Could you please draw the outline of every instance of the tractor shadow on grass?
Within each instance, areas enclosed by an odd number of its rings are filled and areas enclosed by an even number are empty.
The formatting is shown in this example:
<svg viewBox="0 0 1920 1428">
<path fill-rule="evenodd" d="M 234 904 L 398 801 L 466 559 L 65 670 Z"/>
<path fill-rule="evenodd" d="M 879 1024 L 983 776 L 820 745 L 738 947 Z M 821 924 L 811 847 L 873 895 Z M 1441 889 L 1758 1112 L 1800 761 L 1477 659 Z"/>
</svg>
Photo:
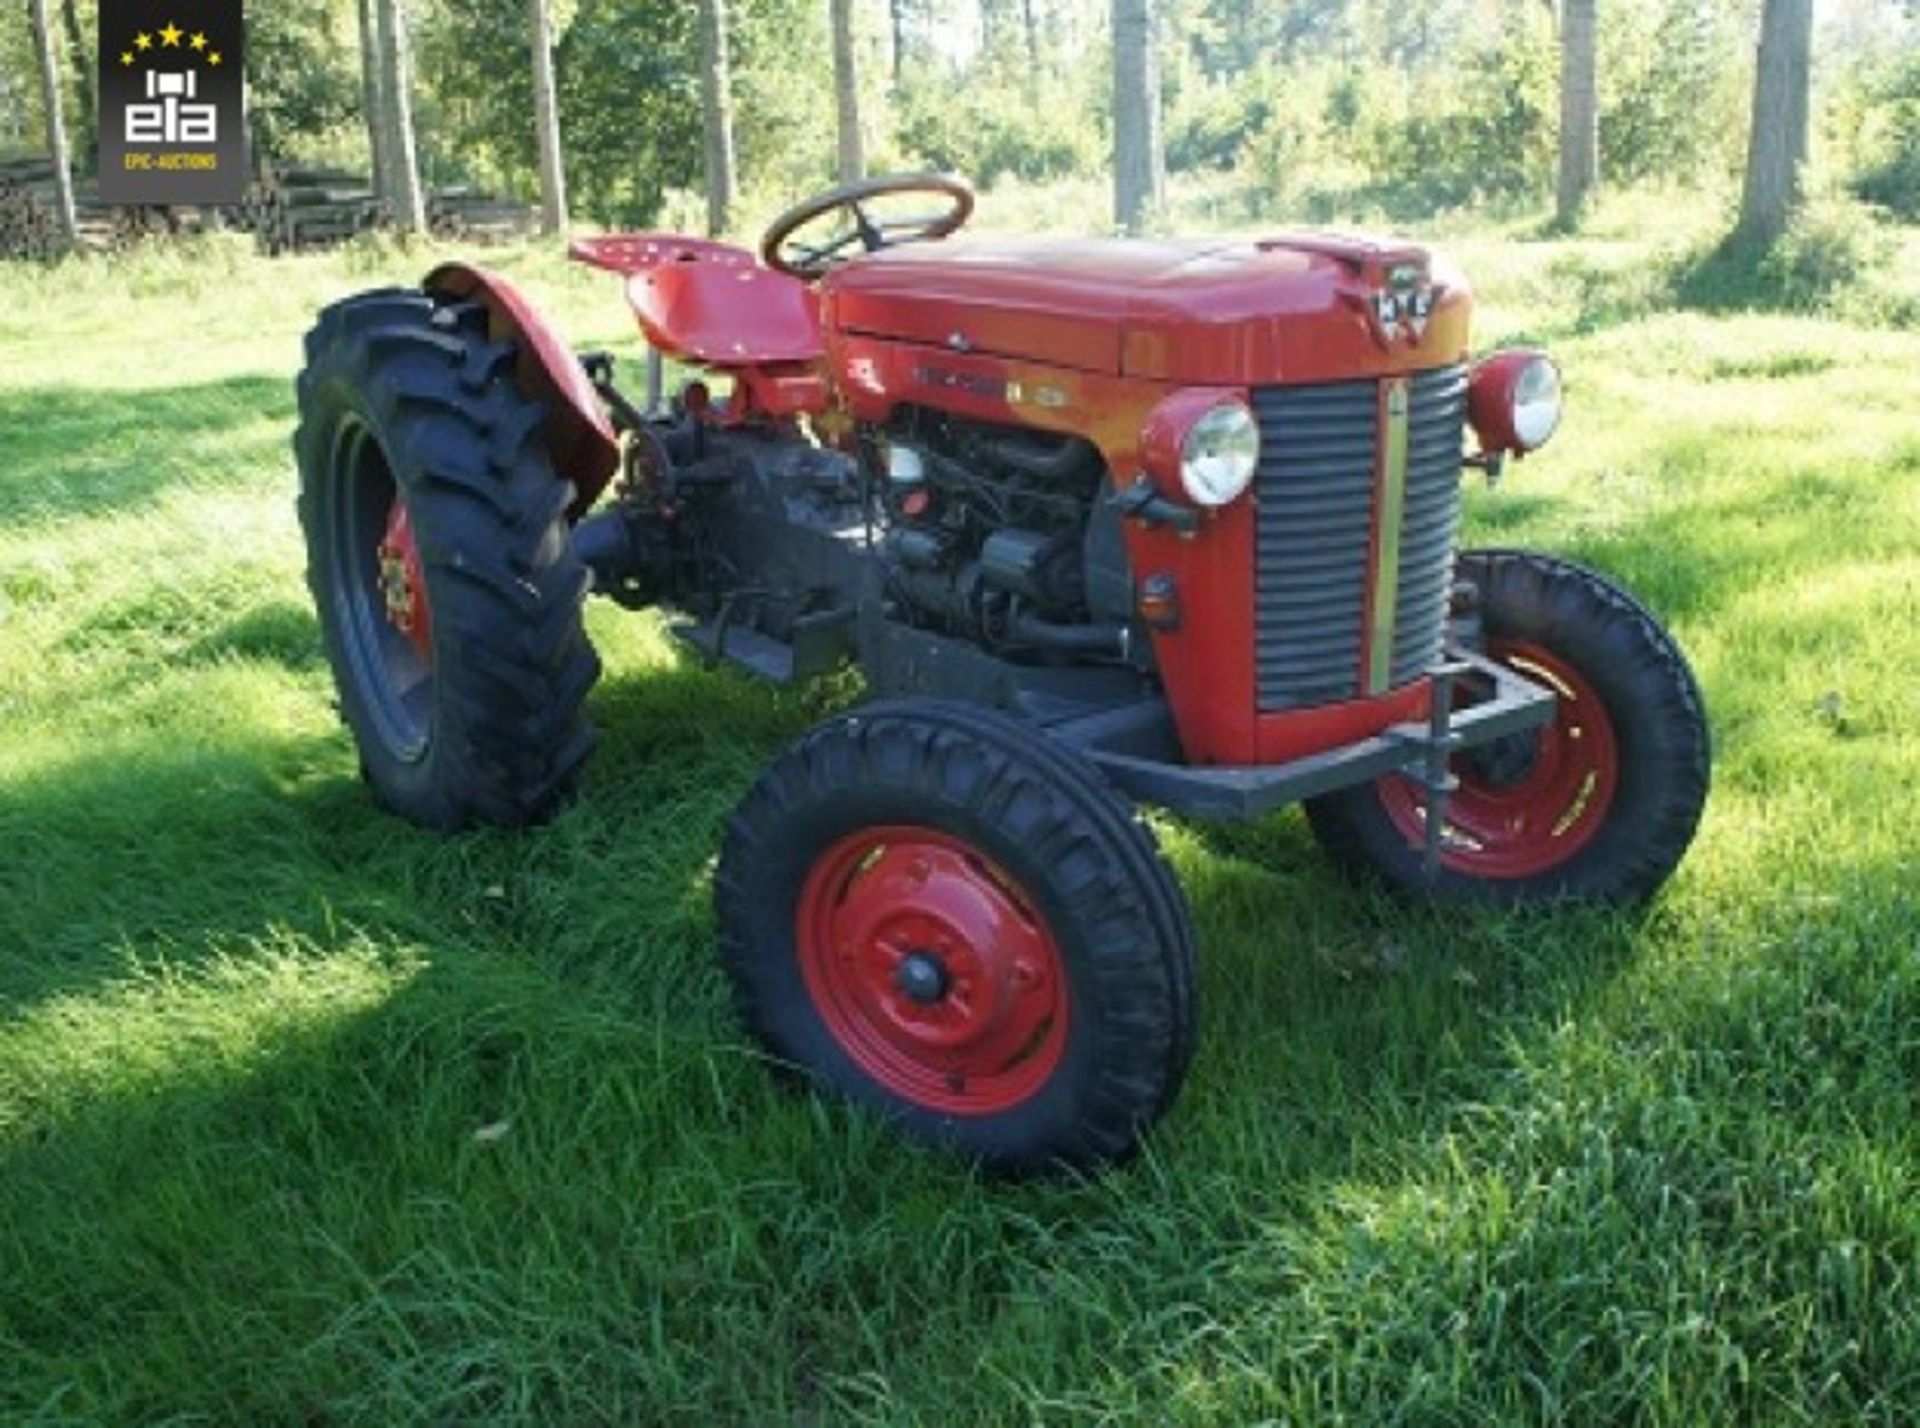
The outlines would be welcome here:
<svg viewBox="0 0 1920 1428">
<path fill-rule="evenodd" d="M 251 375 L 187 386 L 146 389 L 99 388 L 71 385 L 0 389 L 0 524 L 135 512 L 178 485 L 225 485 L 251 479 L 266 459 L 289 465 L 286 442 L 294 417 L 293 385 L 283 376 Z"/>
</svg>

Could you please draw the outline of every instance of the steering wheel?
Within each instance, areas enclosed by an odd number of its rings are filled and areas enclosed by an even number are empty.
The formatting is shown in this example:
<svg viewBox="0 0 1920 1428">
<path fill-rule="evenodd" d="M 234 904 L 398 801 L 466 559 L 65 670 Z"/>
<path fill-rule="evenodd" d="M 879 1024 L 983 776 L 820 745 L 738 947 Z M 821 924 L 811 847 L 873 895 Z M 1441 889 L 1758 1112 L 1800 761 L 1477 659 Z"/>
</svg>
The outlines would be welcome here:
<svg viewBox="0 0 1920 1428">
<path fill-rule="evenodd" d="M 851 256 L 847 250 L 857 243 L 867 253 L 888 247 L 943 238 L 960 228 L 970 216 L 976 200 L 972 188 L 957 176 L 931 172 L 877 176 L 836 186 L 799 203 L 776 218 L 763 236 L 760 255 L 769 268 L 811 283 Z M 873 199 L 907 192 L 941 196 L 948 202 L 945 212 L 896 218 L 870 213 L 866 205 Z M 815 241 L 802 241 L 795 236 L 820 220 L 844 209 L 853 226 Z"/>
</svg>

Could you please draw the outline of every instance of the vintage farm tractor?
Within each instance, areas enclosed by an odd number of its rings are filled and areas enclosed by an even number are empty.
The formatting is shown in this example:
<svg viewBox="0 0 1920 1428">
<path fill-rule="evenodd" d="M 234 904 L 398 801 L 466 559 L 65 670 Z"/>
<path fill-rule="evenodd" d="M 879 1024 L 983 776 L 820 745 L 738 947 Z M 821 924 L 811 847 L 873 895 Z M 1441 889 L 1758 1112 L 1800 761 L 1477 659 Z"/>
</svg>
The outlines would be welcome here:
<svg viewBox="0 0 1920 1428">
<path fill-rule="evenodd" d="M 1134 802 L 1206 820 L 1259 817 L 1297 800 L 1333 859 L 1414 895 L 1511 903 L 1645 900 L 1672 872 L 1692 838 L 1709 784 L 1709 740 L 1701 698 L 1683 655 L 1644 607 L 1596 573 L 1542 554 L 1456 550 L 1463 469 L 1495 471 L 1549 439 L 1561 415 L 1557 368 L 1531 350 L 1470 358 L 1468 284 L 1422 247 L 1325 233 L 1185 241 L 949 241 L 975 202 L 956 178 L 907 174 L 833 188 L 776 220 L 759 251 L 658 233 L 580 239 L 572 255 L 620 275 L 651 351 L 644 399 L 617 391 L 607 356 L 575 354 L 511 282 L 473 264 L 443 264 L 417 288 L 370 291 L 330 305 L 307 339 L 296 444 L 311 583 L 344 714 L 379 802 L 433 829 L 539 821 L 574 790 L 594 740 L 585 702 L 600 668 L 582 625 L 586 594 L 678 612 L 687 644 L 779 683 L 856 665 L 875 700 L 828 719 L 774 760 L 731 815 L 713 882 L 719 941 L 745 1023 L 778 1060 L 929 1139 L 1005 1169 L 1094 1165 L 1124 1155 L 1176 1095 L 1195 1043 L 1195 952 L 1183 896 Z M 705 374 L 666 394 L 662 353 Z"/>
</svg>

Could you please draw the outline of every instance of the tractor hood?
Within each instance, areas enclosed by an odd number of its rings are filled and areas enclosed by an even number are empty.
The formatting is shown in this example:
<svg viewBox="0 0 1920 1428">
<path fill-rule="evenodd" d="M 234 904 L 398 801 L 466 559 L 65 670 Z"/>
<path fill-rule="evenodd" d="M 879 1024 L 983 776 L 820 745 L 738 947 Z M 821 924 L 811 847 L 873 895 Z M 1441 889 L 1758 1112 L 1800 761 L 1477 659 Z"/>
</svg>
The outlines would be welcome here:
<svg viewBox="0 0 1920 1428">
<path fill-rule="evenodd" d="M 830 274 L 822 285 L 827 325 L 840 331 L 1101 373 L 1184 383 L 1253 384 L 1325 380 L 1457 361 L 1465 356 L 1470 295 L 1459 273 L 1417 245 L 1359 235 L 1312 233 L 1191 240 L 956 239 L 889 249 L 857 259 Z"/>
</svg>

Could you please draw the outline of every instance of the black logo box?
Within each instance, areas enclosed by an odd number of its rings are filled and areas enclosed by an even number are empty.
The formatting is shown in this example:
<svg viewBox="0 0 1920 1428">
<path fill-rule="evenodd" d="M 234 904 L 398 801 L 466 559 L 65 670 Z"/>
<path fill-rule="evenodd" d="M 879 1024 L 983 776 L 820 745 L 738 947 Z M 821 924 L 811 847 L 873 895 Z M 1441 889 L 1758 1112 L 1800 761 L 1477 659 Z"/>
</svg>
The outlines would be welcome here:
<svg viewBox="0 0 1920 1428">
<path fill-rule="evenodd" d="M 99 186 L 102 199 L 110 203 L 221 205 L 241 203 L 248 181 L 243 98 L 244 27 L 241 0 L 100 0 L 98 21 L 99 119 Z"/>
</svg>

